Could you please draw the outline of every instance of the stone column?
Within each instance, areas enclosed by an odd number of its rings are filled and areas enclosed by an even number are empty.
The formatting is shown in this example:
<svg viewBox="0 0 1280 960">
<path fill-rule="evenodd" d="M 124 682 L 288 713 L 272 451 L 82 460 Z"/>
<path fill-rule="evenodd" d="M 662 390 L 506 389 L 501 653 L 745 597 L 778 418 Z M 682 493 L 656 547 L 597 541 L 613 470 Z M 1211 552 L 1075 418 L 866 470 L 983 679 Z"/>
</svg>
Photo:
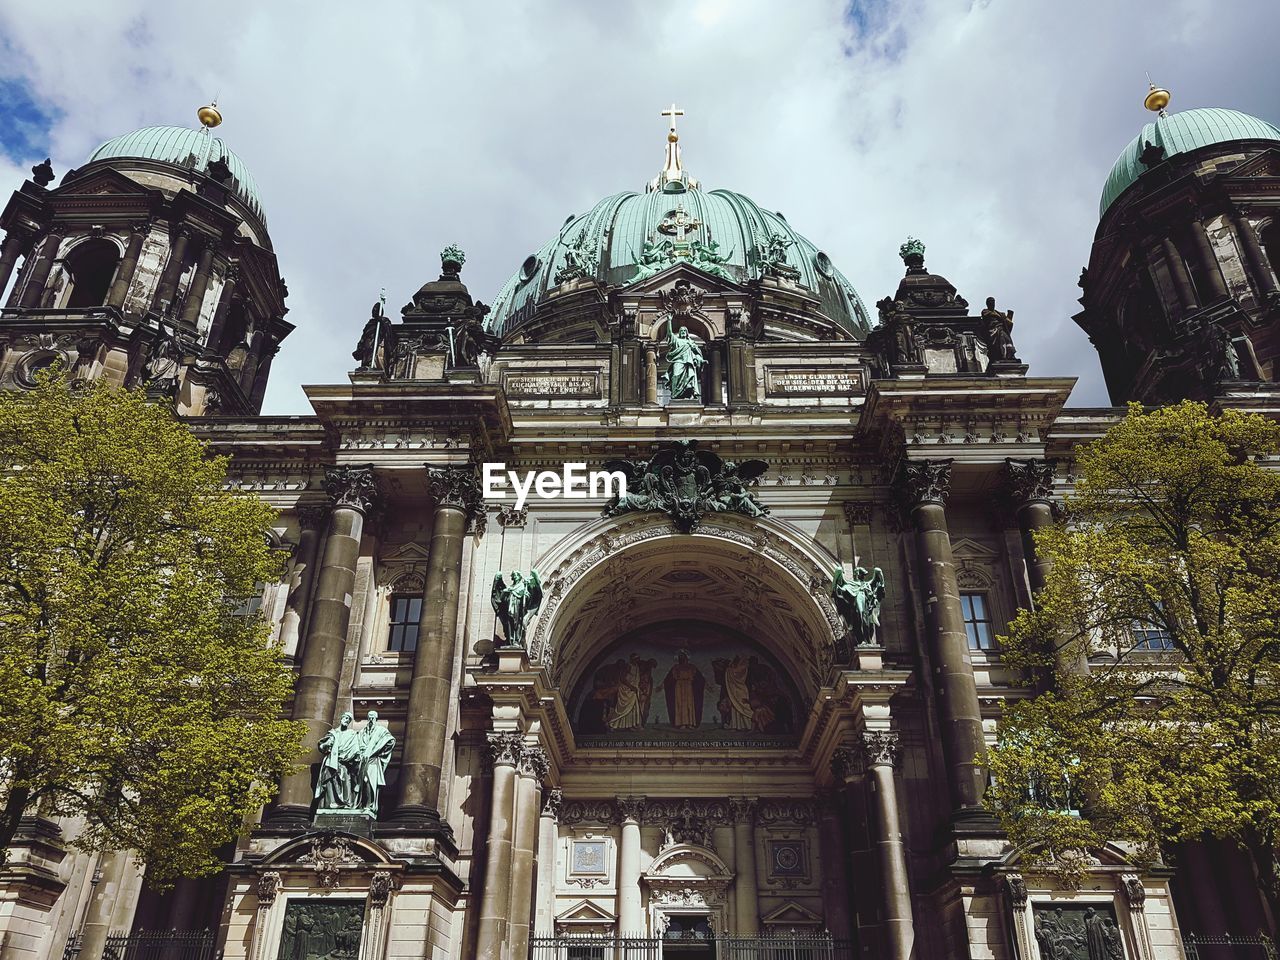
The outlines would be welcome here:
<svg viewBox="0 0 1280 960">
<path fill-rule="evenodd" d="M 656 347 L 651 344 L 646 344 L 644 349 L 645 367 L 645 403 L 652 405 L 658 403 L 658 385 L 657 354 Z"/>
<path fill-rule="evenodd" d="M 825 927 L 837 941 L 850 938 L 852 929 L 849 882 L 846 854 L 848 847 L 844 836 L 835 790 L 825 789 L 816 793 L 822 877 L 822 897 Z"/>
<path fill-rule="evenodd" d="M 958 814 L 981 815 L 986 781 L 985 748 L 979 699 L 966 637 L 944 505 L 948 495 L 952 460 L 904 461 L 900 486 L 915 527 L 920 585 L 924 599 L 926 628 L 945 757 L 948 765 L 953 811 Z"/>
<path fill-rule="evenodd" d="M 1227 290 L 1219 262 L 1211 244 L 1204 223 L 1198 219 L 1188 225 L 1188 234 L 1199 265 L 1209 289 L 1201 292 L 1202 299 L 1210 303 L 1217 303 L 1227 298 Z"/>
<path fill-rule="evenodd" d="M 219 351 L 221 347 L 221 341 L 226 321 L 226 317 L 233 305 L 237 295 L 237 285 L 240 278 L 240 271 L 237 263 L 230 263 L 224 275 L 224 282 L 220 293 L 218 305 L 215 310 L 205 341 L 211 350 Z"/>
<path fill-rule="evenodd" d="M 877 869 L 873 838 L 870 831 L 865 784 L 865 751 L 859 746 L 849 744 L 835 748 L 831 760 L 832 774 L 837 787 L 842 790 L 845 816 L 844 831 L 845 846 L 841 849 L 847 850 L 850 884 L 846 889 L 850 916 L 849 925 L 851 931 L 855 931 L 864 951 L 871 956 L 879 955 L 882 932 L 875 922 L 882 905 L 875 899 L 873 878 Z"/>
<path fill-rule="evenodd" d="M 461 571 L 465 534 L 470 516 L 482 503 L 474 465 L 461 468 L 429 469 L 429 487 L 436 504 L 434 516 L 420 631 L 410 686 L 404 753 L 401 769 L 401 797 L 396 819 L 406 825 L 445 837 L 451 833 L 439 813 L 441 781 L 454 661 Z"/>
<path fill-rule="evenodd" d="M 615 798 L 621 826 L 617 878 L 618 900 L 618 934 L 623 937 L 636 937 L 645 935 L 646 928 L 644 920 L 640 884 L 640 822 L 642 817 L 645 798 L 633 796 Z"/>
<path fill-rule="evenodd" d="M 541 785 L 548 772 L 548 762 L 542 747 L 525 745 L 517 771 L 515 802 L 514 832 L 509 907 L 510 929 L 508 937 L 511 959 L 519 960 L 528 956 L 530 919 L 533 900 L 535 861 L 541 805 Z"/>
<path fill-rule="evenodd" d="M 1276 277 L 1261 246 L 1257 232 L 1252 223 L 1245 214 L 1237 214 L 1233 219 L 1233 224 L 1242 246 L 1244 254 L 1257 289 L 1264 301 L 1277 295 L 1277 286 Z M 0 289 L 3 289 L 3 272 L 0 268 Z"/>
<path fill-rule="evenodd" d="M 25 245 L 26 239 L 23 234 L 17 231 L 9 231 L 0 247 L 0 295 L 2 295 L 8 283 L 18 258 L 21 254 Z"/>
<path fill-rule="evenodd" d="M 520 762 L 523 750 L 523 736 L 515 732 L 491 732 L 488 737 L 493 767 L 493 778 L 485 879 L 480 904 L 480 916 L 476 953 L 478 960 L 524 960 L 507 951 L 508 918 L 511 896 L 514 826 L 513 817 L 516 798 L 516 767 Z"/>
<path fill-rule="evenodd" d="M 150 231 L 151 224 L 147 222 L 130 226 L 130 236 L 123 259 L 119 262 L 107 300 L 107 305 L 123 310 L 129 288 L 137 266 L 145 239 Z"/>
<path fill-rule="evenodd" d="M 713 341 L 707 345 L 710 353 L 710 404 L 719 405 L 723 403 L 723 383 L 722 358 L 723 348 L 720 342 Z"/>
<path fill-rule="evenodd" d="M 305 722 L 307 728 L 302 746 L 308 751 L 304 769 L 283 779 L 275 813 L 270 818 L 276 823 L 304 824 L 308 821 L 313 798 L 312 766 L 320 760 L 316 746 L 333 724 L 354 586 L 355 573 L 366 517 L 380 500 L 372 465 L 363 467 L 337 467 L 326 470 L 325 487 L 333 507 L 308 625 L 308 630 L 295 691 L 293 718 Z"/>
<path fill-rule="evenodd" d="M 300 531 L 294 561 L 287 585 L 288 592 L 280 629 L 280 645 L 287 655 L 292 655 L 296 660 L 302 653 L 300 646 L 301 632 L 306 604 L 313 580 L 320 530 L 328 514 L 325 508 L 317 504 L 300 506 L 295 511 L 299 519 Z"/>
<path fill-rule="evenodd" d="M 539 823 L 537 865 L 537 886 L 535 900 L 533 931 L 535 937 L 554 937 L 556 869 L 557 865 L 558 827 L 563 792 L 557 787 L 546 791 Z"/>
<path fill-rule="evenodd" d="M 24 287 L 18 305 L 27 308 L 38 307 L 62 240 L 61 233 L 51 230 L 46 236 L 31 264 L 30 269 L 23 268 L 26 274 Z"/>
<path fill-rule="evenodd" d="M 885 930 L 889 957 L 893 960 L 910 960 L 914 941 L 914 923 L 904 843 L 902 838 L 894 771 L 897 759 L 898 737 L 896 733 L 885 731 L 867 731 L 863 734 L 866 763 L 873 795 L 877 829 L 876 844 L 880 868 Z"/>
<path fill-rule="evenodd" d="M 759 900 L 757 880 L 754 819 L 757 802 L 756 798 L 738 797 L 730 801 L 734 822 L 735 873 L 734 888 L 734 898 L 737 924 L 736 935 L 746 937 L 759 935 Z"/>
<path fill-rule="evenodd" d="M 188 288 L 183 308 L 181 319 L 184 326 L 194 332 L 207 291 L 214 254 L 214 246 L 210 240 L 206 240 L 197 262 L 196 268 Z"/>
<path fill-rule="evenodd" d="M 1026 562 L 1028 579 L 1033 595 L 1044 589 L 1053 564 L 1037 552 L 1034 538 L 1035 532 L 1053 525 L 1051 499 L 1056 467 L 1056 461 L 1048 460 L 1005 458 L 1005 485 L 1014 508 L 1021 538 L 1023 553 Z"/>
<path fill-rule="evenodd" d="M 108 851 L 100 854 L 95 869 L 96 876 L 81 932 L 82 939 L 79 957 L 85 960 L 101 960 L 111 928 L 111 920 L 130 865 L 131 855 L 128 851 Z"/>
<path fill-rule="evenodd" d="M 1169 271 L 1184 312 L 1197 309 L 1196 296 L 1192 286 L 1185 262 L 1179 249 L 1171 238 L 1166 237 L 1161 242 L 1162 251 L 1169 267 Z"/>
<path fill-rule="evenodd" d="M 187 248 L 193 235 L 192 228 L 184 224 L 179 224 L 174 231 L 174 238 L 169 257 L 152 301 L 152 310 L 161 313 L 165 313 L 176 293 L 177 285 L 183 269 Z"/>
</svg>

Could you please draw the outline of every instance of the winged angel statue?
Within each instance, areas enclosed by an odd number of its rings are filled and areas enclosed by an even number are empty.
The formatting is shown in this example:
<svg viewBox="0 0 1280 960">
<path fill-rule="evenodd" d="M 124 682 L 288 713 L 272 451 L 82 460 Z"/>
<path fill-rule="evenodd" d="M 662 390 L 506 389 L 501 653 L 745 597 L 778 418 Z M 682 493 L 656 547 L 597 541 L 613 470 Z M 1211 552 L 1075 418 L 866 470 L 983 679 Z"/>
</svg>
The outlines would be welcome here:
<svg viewBox="0 0 1280 960">
<path fill-rule="evenodd" d="M 493 607 L 502 626 L 507 645 L 525 647 L 525 632 L 528 619 L 539 609 L 543 597 L 542 586 L 536 570 L 531 570 L 526 577 L 516 570 L 510 573 L 511 583 L 507 583 L 502 572 L 495 574 L 491 595 Z"/>
<path fill-rule="evenodd" d="M 842 567 L 834 568 L 831 595 L 839 612 L 851 630 L 858 646 L 874 645 L 876 641 L 876 631 L 880 623 L 880 609 L 885 593 L 885 578 L 882 570 L 876 566 L 871 574 L 863 567 L 859 566 L 854 569 L 851 579 L 846 579 Z"/>
</svg>

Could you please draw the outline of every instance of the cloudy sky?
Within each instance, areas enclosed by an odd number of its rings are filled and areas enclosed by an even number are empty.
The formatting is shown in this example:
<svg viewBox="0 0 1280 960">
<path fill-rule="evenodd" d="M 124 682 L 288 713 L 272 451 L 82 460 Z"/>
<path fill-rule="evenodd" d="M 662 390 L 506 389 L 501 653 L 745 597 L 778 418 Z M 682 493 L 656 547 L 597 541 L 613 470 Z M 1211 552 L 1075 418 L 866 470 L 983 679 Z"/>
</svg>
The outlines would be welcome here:
<svg viewBox="0 0 1280 960">
<path fill-rule="evenodd" d="M 278 356 L 264 412 L 307 413 L 301 384 L 344 380 L 355 338 L 382 286 L 393 309 L 439 272 L 438 250 L 455 241 L 469 254 L 463 277 L 475 296 L 490 303 L 506 277 L 564 221 L 608 193 L 640 188 L 661 166 L 665 129 L 659 110 L 674 99 L 688 112 L 681 125 L 685 165 L 705 186 L 736 189 L 775 210 L 827 252 L 870 303 L 893 290 L 902 271 L 896 248 L 909 233 L 926 240 L 928 267 L 947 276 L 974 305 L 990 294 L 1016 311 L 1016 338 L 1035 375 L 1078 375 L 1075 404 L 1106 402 L 1093 350 L 1070 320 L 1096 222 L 1099 191 L 1114 158 L 1144 122 L 1145 71 L 1174 92 L 1173 109 L 1224 105 L 1280 121 L 1280 87 L 1273 62 L 1280 7 L 1274 0 L 1074 0 L 1070 3 L 1035 0 L 696 0 L 492 2 L 409 0 L 180 3 L 131 0 L 7 0 L 0 8 L 0 189 L 16 188 L 32 163 L 50 154 L 59 175 L 108 137 L 148 124 L 195 124 L 194 109 L 216 95 L 227 119 L 220 132 L 259 180 L 297 331 Z"/>
</svg>

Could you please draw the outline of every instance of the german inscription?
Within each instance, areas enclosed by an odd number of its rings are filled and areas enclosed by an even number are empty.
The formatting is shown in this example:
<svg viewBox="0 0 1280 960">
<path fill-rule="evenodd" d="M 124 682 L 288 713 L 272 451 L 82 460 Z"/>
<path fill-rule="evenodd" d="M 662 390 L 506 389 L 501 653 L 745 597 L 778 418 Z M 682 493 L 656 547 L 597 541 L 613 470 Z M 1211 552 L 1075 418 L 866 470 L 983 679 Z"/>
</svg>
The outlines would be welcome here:
<svg viewBox="0 0 1280 960">
<path fill-rule="evenodd" d="M 859 395 L 864 392 L 862 368 L 858 367 L 823 367 L 795 368 L 765 367 L 766 394 L 771 397 L 807 397 Z"/>
<path fill-rule="evenodd" d="M 507 372 L 503 378 L 503 387 L 508 397 L 518 399 L 547 398 L 551 397 L 597 399 L 602 396 L 600 371 L 592 370 L 542 374 Z"/>
</svg>

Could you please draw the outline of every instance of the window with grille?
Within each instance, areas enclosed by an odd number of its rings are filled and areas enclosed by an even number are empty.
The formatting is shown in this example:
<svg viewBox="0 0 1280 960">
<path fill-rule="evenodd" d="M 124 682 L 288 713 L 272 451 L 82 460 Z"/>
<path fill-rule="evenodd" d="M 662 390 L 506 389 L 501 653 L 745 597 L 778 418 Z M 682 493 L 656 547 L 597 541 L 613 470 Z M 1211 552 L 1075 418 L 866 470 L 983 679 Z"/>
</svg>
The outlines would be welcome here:
<svg viewBox="0 0 1280 960">
<path fill-rule="evenodd" d="M 393 594 L 391 598 L 391 615 L 387 649 L 391 652 L 411 652 L 416 651 L 422 607 L 422 597 L 405 594 Z"/>
<path fill-rule="evenodd" d="M 970 650 L 992 650 L 995 646 L 987 595 L 979 592 L 961 592 L 962 613 Z"/>
</svg>

